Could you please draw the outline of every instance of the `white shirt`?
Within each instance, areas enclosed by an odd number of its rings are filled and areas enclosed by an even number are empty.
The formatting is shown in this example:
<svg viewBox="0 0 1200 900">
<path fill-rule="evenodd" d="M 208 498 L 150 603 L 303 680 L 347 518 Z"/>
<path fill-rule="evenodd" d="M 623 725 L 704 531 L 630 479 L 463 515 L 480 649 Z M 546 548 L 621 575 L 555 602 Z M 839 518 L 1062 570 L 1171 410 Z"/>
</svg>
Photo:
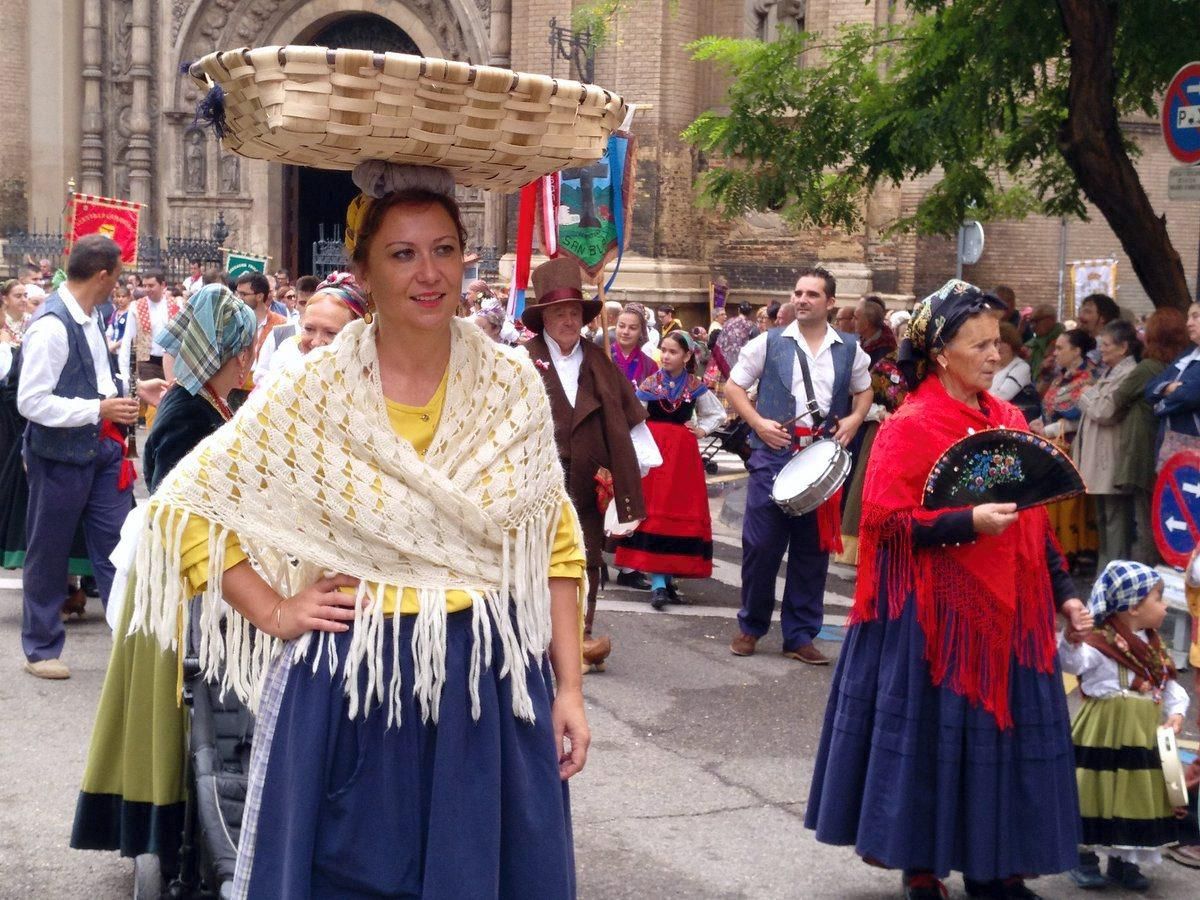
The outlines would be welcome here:
<svg viewBox="0 0 1200 900">
<path fill-rule="evenodd" d="M 186 279 L 184 281 L 182 286 L 185 292 L 190 293 L 198 289 L 203 286 L 203 275 L 198 276 L 190 276 Z"/>
<path fill-rule="evenodd" d="M 298 322 L 289 322 L 275 326 L 265 339 L 252 366 L 252 376 L 253 382 L 256 386 L 260 384 L 260 379 L 266 378 L 270 372 L 275 371 L 278 367 L 274 362 L 276 354 L 289 339 L 296 338 L 297 345 L 300 328 Z M 284 337 L 284 332 L 280 329 L 292 329 L 292 334 L 288 337 Z M 280 364 L 286 362 L 287 357 Z"/>
<path fill-rule="evenodd" d="M 67 330 L 59 318 L 45 314 L 26 330 L 23 338 L 22 369 L 17 400 L 18 411 L 27 419 L 47 427 L 69 429 L 99 422 L 100 399 L 64 398 L 53 394 L 70 354 Z M 104 399 L 117 396 L 117 389 L 110 372 L 108 351 L 99 319 L 95 312 L 90 316 L 84 312 L 64 284 L 57 290 L 71 317 L 82 327 L 91 354 L 98 390 Z"/>
<path fill-rule="evenodd" d="M 557 342 L 552 338 L 546 336 L 545 341 L 548 348 L 551 360 L 570 406 L 575 407 L 581 369 L 584 356 L 581 341 L 577 342 L 569 353 L 563 354 Z M 662 465 L 663 459 L 651 432 L 644 421 L 631 428 L 630 434 L 643 479 L 654 467 Z"/>
<path fill-rule="evenodd" d="M 834 329 L 827 326 L 824 337 L 818 351 L 814 354 L 800 332 L 798 323 L 794 321 L 783 329 L 782 337 L 797 344 L 808 359 L 815 401 L 823 416 L 827 416 L 831 405 L 835 373 L 832 351 L 833 344 L 843 342 L 841 335 Z M 730 380 L 747 391 L 756 385 L 764 372 L 769 332 L 755 337 L 744 346 L 730 375 Z M 870 388 L 870 357 L 857 343 L 849 383 L 850 394 L 857 394 Z M 791 391 L 796 401 L 796 416 L 806 413 L 808 396 L 805 390 L 802 367 L 797 359 L 793 366 Z M 806 418 L 800 421 L 808 425 Z"/>
<path fill-rule="evenodd" d="M 127 385 L 131 384 L 130 373 L 130 357 L 135 344 L 139 328 L 137 310 L 138 302 L 134 301 L 127 309 L 128 313 L 124 335 L 118 353 L 118 368 L 121 379 Z M 169 310 L 167 296 L 165 292 L 162 299 L 156 302 L 147 296 L 151 329 L 151 341 L 149 351 L 151 356 L 163 356 L 164 352 L 161 346 L 154 340 L 169 322 Z"/>
<path fill-rule="evenodd" d="M 0 381 L 7 377 L 12 365 L 12 348 L 9 344 L 0 342 Z"/>
<path fill-rule="evenodd" d="M 1008 365 L 996 371 L 993 377 L 990 393 L 1002 400 L 1010 401 L 1027 385 L 1031 383 L 1031 370 L 1027 361 L 1015 356 Z"/>
<path fill-rule="evenodd" d="M 1087 697 L 1100 699 L 1120 694 L 1152 700 L 1152 694 L 1140 694 L 1121 687 L 1117 662 L 1086 643 L 1071 644 L 1060 634 L 1058 652 L 1062 670 L 1079 677 L 1081 690 Z M 1162 696 L 1163 717 L 1186 713 L 1189 703 L 1188 693 L 1175 679 L 1166 682 Z M 1141 630 L 1134 633 L 1143 640 L 1147 640 L 1147 631 Z"/>
</svg>

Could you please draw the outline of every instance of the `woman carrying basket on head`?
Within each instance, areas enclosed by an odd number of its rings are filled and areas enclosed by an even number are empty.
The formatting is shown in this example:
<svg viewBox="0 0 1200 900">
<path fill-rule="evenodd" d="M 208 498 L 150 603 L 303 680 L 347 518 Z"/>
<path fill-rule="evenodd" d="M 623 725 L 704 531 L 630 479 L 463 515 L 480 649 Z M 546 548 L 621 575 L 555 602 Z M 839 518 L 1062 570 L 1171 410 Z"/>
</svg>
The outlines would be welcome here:
<svg viewBox="0 0 1200 900">
<path fill-rule="evenodd" d="M 230 426 L 204 442 L 168 476 L 151 503 L 138 567 L 159 577 L 139 580 L 133 618 L 167 641 L 176 633 L 183 597 L 202 591 L 201 666 L 258 703 L 255 739 L 234 891 L 235 897 L 574 897 L 575 877 L 566 780 L 584 767 L 589 737 L 581 690 L 580 611 L 584 558 L 578 519 L 567 497 L 546 392 L 529 357 L 490 340 L 474 324 L 456 318 L 466 237 L 448 170 L 369 159 L 354 170 L 361 193 L 348 210 L 347 246 L 370 307 L 365 319 L 348 324 L 334 343 L 290 364 L 265 390 L 253 393 Z M 466 65 L 388 54 L 374 61 L 386 73 L 407 72 L 423 85 L 441 75 L 484 96 L 488 89 L 549 97 L 550 80 L 478 68 L 470 82 Z M 492 165 L 456 167 L 476 185 L 508 172 L 507 187 L 534 177 L 497 154 Z M 620 99 L 566 82 L 556 89 L 615 106 L 601 116 L 604 134 L 621 118 Z M 330 76 L 348 69 L 371 76 L 370 54 L 328 50 Z M 325 60 L 313 47 L 245 53 L 268 68 L 289 57 Z M 196 65 L 219 81 L 225 68 L 209 58 Z M 539 160 L 544 172 L 572 162 Z M 455 153 L 442 146 L 438 160 L 452 164 Z M 234 609 L 222 624 L 221 598 Z"/>
</svg>

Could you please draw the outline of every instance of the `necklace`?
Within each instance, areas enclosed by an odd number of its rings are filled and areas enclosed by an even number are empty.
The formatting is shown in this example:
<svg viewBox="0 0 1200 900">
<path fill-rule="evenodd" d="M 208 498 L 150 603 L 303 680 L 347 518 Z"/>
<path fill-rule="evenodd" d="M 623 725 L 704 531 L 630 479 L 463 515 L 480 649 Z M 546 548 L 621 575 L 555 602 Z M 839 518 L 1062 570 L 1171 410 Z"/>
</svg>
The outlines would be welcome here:
<svg viewBox="0 0 1200 900">
<path fill-rule="evenodd" d="M 202 395 L 205 400 L 217 410 L 223 421 L 227 422 L 231 420 L 233 416 L 233 412 L 225 401 L 221 398 L 206 384 L 202 388 Z"/>
</svg>

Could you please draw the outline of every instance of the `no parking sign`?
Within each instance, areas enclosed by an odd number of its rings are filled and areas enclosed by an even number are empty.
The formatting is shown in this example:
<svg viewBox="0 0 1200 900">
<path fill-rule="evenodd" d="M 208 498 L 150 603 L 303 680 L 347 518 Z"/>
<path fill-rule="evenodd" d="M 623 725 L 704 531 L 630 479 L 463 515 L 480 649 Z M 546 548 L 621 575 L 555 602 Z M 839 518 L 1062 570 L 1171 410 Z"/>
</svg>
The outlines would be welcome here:
<svg viewBox="0 0 1200 900">
<path fill-rule="evenodd" d="M 1157 546 L 1163 558 L 1168 564 L 1181 568 L 1187 565 L 1192 551 L 1200 540 L 1200 452 L 1184 451 L 1170 457 L 1162 469 L 1156 482 L 1152 504 L 1154 533 Z"/>
<path fill-rule="evenodd" d="M 1161 122 L 1164 139 L 1173 157 L 1184 164 L 1191 165 L 1200 162 L 1200 61 L 1185 64 L 1175 75 L 1165 93 L 1161 114 Z"/>
</svg>

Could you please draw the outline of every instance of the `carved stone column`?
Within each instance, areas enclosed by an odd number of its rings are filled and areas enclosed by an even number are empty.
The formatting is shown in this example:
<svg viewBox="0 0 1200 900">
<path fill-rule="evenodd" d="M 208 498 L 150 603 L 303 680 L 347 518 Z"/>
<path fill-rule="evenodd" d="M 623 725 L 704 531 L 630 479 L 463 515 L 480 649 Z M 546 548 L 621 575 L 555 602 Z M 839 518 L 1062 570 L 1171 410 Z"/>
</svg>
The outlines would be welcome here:
<svg viewBox="0 0 1200 900">
<path fill-rule="evenodd" d="M 490 7 L 489 32 L 489 65 L 507 68 L 511 66 L 512 22 L 512 0 L 492 0 Z M 484 246 L 497 248 L 500 256 L 507 251 L 507 199 L 505 195 L 487 192 L 484 201 Z"/>
<path fill-rule="evenodd" d="M 103 55 L 102 0 L 85 0 L 83 11 L 82 64 L 83 95 L 80 190 L 85 193 L 105 194 L 105 187 L 103 182 L 104 166 L 103 113 L 101 107 L 101 84 L 103 77 Z"/>
<path fill-rule="evenodd" d="M 150 91 L 150 83 L 153 76 L 151 29 L 153 22 L 153 5 L 151 0 L 132 0 L 131 61 L 130 73 L 132 90 L 132 100 L 129 119 L 130 133 L 127 156 L 129 171 L 130 200 L 150 205 L 152 200 L 152 189 Z M 152 206 L 145 211 L 152 215 Z"/>
</svg>

